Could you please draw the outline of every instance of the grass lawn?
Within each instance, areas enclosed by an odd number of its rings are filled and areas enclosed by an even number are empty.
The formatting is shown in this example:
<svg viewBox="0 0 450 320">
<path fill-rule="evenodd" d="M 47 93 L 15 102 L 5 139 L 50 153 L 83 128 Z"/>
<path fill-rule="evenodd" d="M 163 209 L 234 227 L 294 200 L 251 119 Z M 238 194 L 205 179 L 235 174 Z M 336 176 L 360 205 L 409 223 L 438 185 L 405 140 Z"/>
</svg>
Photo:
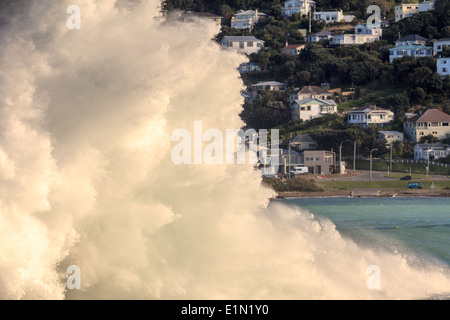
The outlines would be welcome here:
<svg viewBox="0 0 450 320">
<path fill-rule="evenodd" d="M 358 100 L 348 100 L 347 102 L 339 103 L 338 106 L 338 110 L 341 111 L 351 110 L 351 109 L 375 102 L 377 98 L 385 97 L 403 92 L 405 90 L 402 88 L 394 88 L 396 89 L 392 89 L 380 90 L 368 93 L 366 96 Z"/>
<path fill-rule="evenodd" d="M 413 180 L 406 181 L 396 180 L 391 181 L 331 181 L 318 182 L 317 184 L 321 187 L 327 190 L 351 190 L 357 188 L 363 188 L 386 189 L 393 189 L 398 190 L 407 189 L 408 182 L 420 182 Z M 450 180 L 437 180 L 433 182 L 436 190 L 450 188 Z M 433 181 L 420 181 L 423 185 L 423 189 L 430 189 L 431 184 Z"/>
</svg>

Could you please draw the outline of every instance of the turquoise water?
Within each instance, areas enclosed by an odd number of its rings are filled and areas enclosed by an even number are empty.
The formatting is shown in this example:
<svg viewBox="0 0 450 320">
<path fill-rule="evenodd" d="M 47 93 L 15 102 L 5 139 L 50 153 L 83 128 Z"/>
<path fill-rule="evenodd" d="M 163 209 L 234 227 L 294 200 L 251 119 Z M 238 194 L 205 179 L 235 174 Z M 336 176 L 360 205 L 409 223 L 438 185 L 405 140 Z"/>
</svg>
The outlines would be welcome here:
<svg viewBox="0 0 450 320">
<path fill-rule="evenodd" d="M 379 250 L 407 253 L 408 258 L 415 260 L 442 263 L 450 265 L 450 198 L 300 198 L 277 200 L 291 206 L 298 206 L 314 214 L 318 217 L 325 217 L 333 221 L 337 229 L 342 235 L 351 239 L 361 246 Z"/>
</svg>

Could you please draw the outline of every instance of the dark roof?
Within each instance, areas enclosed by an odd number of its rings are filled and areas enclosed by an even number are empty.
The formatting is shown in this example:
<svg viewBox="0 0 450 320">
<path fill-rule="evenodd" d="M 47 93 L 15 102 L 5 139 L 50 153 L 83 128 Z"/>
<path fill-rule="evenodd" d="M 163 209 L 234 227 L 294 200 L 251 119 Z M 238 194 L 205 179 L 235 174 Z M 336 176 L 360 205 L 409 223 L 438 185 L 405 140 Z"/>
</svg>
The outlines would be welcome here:
<svg viewBox="0 0 450 320">
<path fill-rule="evenodd" d="M 299 89 L 298 93 L 306 94 L 313 93 L 321 94 L 322 93 L 329 93 L 328 90 L 325 89 L 321 87 L 315 86 L 304 86 L 300 91 Z"/>
<path fill-rule="evenodd" d="M 442 39 L 438 39 L 437 41 L 450 41 L 450 38 L 440 38 Z"/>
<path fill-rule="evenodd" d="M 429 40 L 419 35 L 415 34 L 411 35 L 409 35 L 397 41 L 427 41 Z"/>
<path fill-rule="evenodd" d="M 311 136 L 310 136 L 306 134 L 297 134 L 292 140 L 292 142 L 314 142 L 314 141 Z"/>
<path fill-rule="evenodd" d="M 407 122 L 450 122 L 450 115 L 437 109 L 429 109 L 423 113 L 407 119 Z"/>
</svg>

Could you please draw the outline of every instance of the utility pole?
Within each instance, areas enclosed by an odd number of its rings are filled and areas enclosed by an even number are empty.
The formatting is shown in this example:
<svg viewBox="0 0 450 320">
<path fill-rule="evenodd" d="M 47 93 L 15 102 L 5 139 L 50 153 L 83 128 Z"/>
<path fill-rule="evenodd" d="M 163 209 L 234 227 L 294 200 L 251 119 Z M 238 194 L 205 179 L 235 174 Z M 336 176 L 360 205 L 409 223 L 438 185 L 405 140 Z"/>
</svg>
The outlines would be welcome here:
<svg viewBox="0 0 450 320">
<path fill-rule="evenodd" d="M 356 170 L 356 142 L 357 142 L 355 139 L 354 144 L 354 150 L 353 165 L 353 172 L 357 171 Z"/>
<path fill-rule="evenodd" d="M 341 176 L 342 174 L 342 169 L 341 171 L 342 167 L 341 165 L 342 161 L 342 153 L 341 148 L 342 150 L 342 145 L 344 142 L 351 141 L 347 139 L 343 141 L 342 141 L 339 148 L 339 161 L 340 159 L 339 166 L 339 172 Z"/>
<path fill-rule="evenodd" d="M 372 152 L 376 150 L 379 150 L 377 149 L 372 149 L 370 152 L 370 181 L 372 181 Z"/>
</svg>

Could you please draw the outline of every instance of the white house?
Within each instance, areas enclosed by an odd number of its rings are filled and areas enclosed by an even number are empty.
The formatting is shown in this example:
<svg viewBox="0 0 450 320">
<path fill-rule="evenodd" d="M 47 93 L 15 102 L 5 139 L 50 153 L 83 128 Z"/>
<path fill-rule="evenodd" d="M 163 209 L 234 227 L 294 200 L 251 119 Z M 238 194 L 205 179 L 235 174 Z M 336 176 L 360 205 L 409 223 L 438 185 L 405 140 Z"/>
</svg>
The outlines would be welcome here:
<svg viewBox="0 0 450 320">
<path fill-rule="evenodd" d="M 370 35 L 362 34 L 342 34 L 340 35 L 334 35 L 332 39 L 329 44 L 332 45 L 336 46 L 347 45 L 359 45 L 367 43 L 371 43 L 376 41 L 379 40 L 379 36 Z"/>
<path fill-rule="evenodd" d="M 338 11 L 334 11 L 314 12 L 314 20 L 319 21 L 317 20 L 322 20 L 326 22 L 327 23 L 335 22 L 339 22 L 344 21 L 344 16 L 342 10 Z"/>
<path fill-rule="evenodd" d="M 331 31 L 327 30 L 322 30 L 322 31 L 308 35 L 306 38 L 307 38 L 307 42 L 317 42 L 323 40 L 328 40 L 332 39 L 332 35 Z"/>
<path fill-rule="evenodd" d="M 395 43 L 396 47 L 403 46 L 414 45 L 425 46 L 428 40 L 427 39 L 416 34 L 412 34 L 414 35 L 409 35 L 400 39 L 395 41 Z"/>
<path fill-rule="evenodd" d="M 375 124 L 383 126 L 389 123 L 394 120 L 394 114 L 392 111 L 372 105 L 368 105 L 352 109 L 348 114 L 348 125 L 358 124 L 366 128 L 371 124 Z"/>
<path fill-rule="evenodd" d="M 434 42 L 433 46 L 434 52 L 434 54 L 437 54 L 443 51 L 443 49 L 445 46 L 449 46 L 450 48 L 450 38 L 441 38 L 443 39 L 438 39 L 438 40 Z"/>
<path fill-rule="evenodd" d="M 324 116 L 329 114 L 333 114 L 337 113 L 337 107 L 336 103 L 332 100 L 325 100 L 314 98 L 316 99 L 295 100 L 292 106 L 292 119 L 297 120 L 301 119 L 305 121 Z"/>
<path fill-rule="evenodd" d="M 242 10 L 237 13 L 232 17 L 231 24 L 231 28 L 238 29 L 252 29 L 255 24 L 259 21 L 259 19 L 266 16 L 266 14 L 258 12 L 257 8 L 255 11 L 251 10 L 243 11 Z"/>
<path fill-rule="evenodd" d="M 322 100 L 331 100 L 333 93 L 332 93 L 325 89 L 321 87 L 315 86 L 305 86 L 301 89 L 295 89 L 290 95 L 290 101 L 291 105 L 293 104 L 295 100 L 300 100 L 317 99 L 315 98 Z"/>
<path fill-rule="evenodd" d="M 425 1 L 421 3 L 419 3 L 419 12 L 423 12 L 432 10 L 434 7 L 434 0 L 432 1 Z"/>
<path fill-rule="evenodd" d="M 291 146 L 294 146 L 296 149 L 301 150 L 316 150 L 317 148 L 317 142 L 315 142 L 311 136 L 306 134 L 297 134 L 290 142 Z"/>
<path fill-rule="evenodd" d="M 394 59 L 401 58 L 405 56 L 420 57 L 422 57 L 433 56 L 433 49 L 434 48 L 425 46 L 417 45 L 408 45 L 404 46 L 400 46 L 389 49 L 389 59 L 392 64 L 394 60 Z"/>
<path fill-rule="evenodd" d="M 402 19 L 410 17 L 419 12 L 419 5 L 417 4 L 400 4 L 402 5 L 395 6 L 395 22 L 397 22 Z"/>
<path fill-rule="evenodd" d="M 437 73 L 439 73 L 443 78 L 447 76 L 450 76 L 450 57 L 445 57 L 447 58 L 438 58 L 437 61 Z"/>
<path fill-rule="evenodd" d="M 300 52 L 304 49 L 305 45 L 303 44 L 295 44 L 289 45 L 287 41 L 285 47 L 281 49 L 283 53 L 292 56 L 296 56 L 300 54 Z"/>
<path fill-rule="evenodd" d="M 316 6 L 316 2 L 311 0 L 289 0 L 284 3 L 284 8 L 282 8 L 282 14 L 285 16 L 289 17 L 293 15 L 293 14 L 308 15 L 310 11 L 313 12 Z"/>
<path fill-rule="evenodd" d="M 414 148 L 414 160 L 422 160 L 431 161 L 440 159 L 445 158 L 450 154 L 450 146 L 440 142 L 438 143 L 430 144 L 426 143 L 422 144 L 416 144 Z"/>
<path fill-rule="evenodd" d="M 441 140 L 446 139 L 450 134 L 450 115 L 437 109 L 429 109 L 425 111 L 425 112 L 409 118 L 403 123 L 403 127 L 405 132 L 410 139 L 415 142 L 420 141 L 420 138 L 431 134 Z"/>
<path fill-rule="evenodd" d="M 376 37 L 378 37 L 379 38 L 375 40 L 381 40 L 382 35 L 382 31 L 381 26 L 369 25 L 363 24 L 359 24 L 355 26 L 355 34 L 368 35 Z"/>
<path fill-rule="evenodd" d="M 258 39 L 253 36 L 224 36 L 221 42 L 222 48 L 227 49 L 232 49 L 244 54 L 248 54 L 257 53 L 264 45 L 264 41 Z"/>
<path fill-rule="evenodd" d="M 256 84 L 252 85 L 252 94 L 255 98 L 259 91 L 286 91 L 287 87 L 287 85 L 286 84 L 274 81 L 267 81 L 263 82 L 260 82 Z"/>
<path fill-rule="evenodd" d="M 387 144 L 389 144 L 389 145 L 396 141 L 403 141 L 404 139 L 404 135 L 402 132 L 394 131 L 379 131 L 379 139 L 382 140 L 386 140 Z"/>
<path fill-rule="evenodd" d="M 248 62 L 246 63 L 242 63 L 238 68 L 239 72 L 242 73 L 246 73 L 258 71 L 261 71 L 261 67 L 257 64 L 252 62 Z"/>
</svg>

